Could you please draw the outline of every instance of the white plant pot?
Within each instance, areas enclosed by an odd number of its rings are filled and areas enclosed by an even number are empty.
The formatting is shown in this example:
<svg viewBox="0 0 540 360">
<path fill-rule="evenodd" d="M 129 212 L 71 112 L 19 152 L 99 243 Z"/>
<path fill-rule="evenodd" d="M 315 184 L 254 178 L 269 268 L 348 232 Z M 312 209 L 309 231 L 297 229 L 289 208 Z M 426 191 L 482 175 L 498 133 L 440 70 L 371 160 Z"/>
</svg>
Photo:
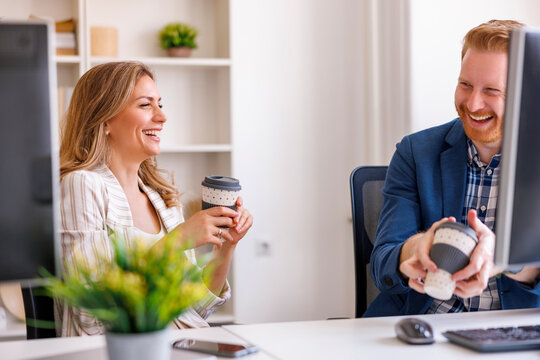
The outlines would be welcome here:
<svg viewBox="0 0 540 360">
<path fill-rule="evenodd" d="M 171 345 L 169 339 L 169 334 L 168 329 L 146 333 L 123 334 L 107 332 L 105 335 L 109 360 L 122 360 L 126 359 L 133 360 L 170 360 L 171 354 Z"/>
</svg>

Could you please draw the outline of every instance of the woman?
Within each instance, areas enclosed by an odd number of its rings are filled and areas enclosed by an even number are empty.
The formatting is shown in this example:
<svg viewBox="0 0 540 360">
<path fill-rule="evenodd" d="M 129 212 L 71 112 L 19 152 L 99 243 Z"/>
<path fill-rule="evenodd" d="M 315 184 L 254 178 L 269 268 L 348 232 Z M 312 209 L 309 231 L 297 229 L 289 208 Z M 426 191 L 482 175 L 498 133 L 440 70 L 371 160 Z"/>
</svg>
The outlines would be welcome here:
<svg viewBox="0 0 540 360">
<path fill-rule="evenodd" d="M 178 318 L 173 324 L 178 328 L 209 326 L 205 320 L 216 307 L 224 303 L 231 296 L 226 278 L 235 247 L 252 225 L 252 216 L 243 206 L 241 197 L 237 202 L 237 211 L 224 207 L 218 207 L 198 212 L 185 222 L 179 207 L 179 192 L 160 174 L 154 157 L 160 153 L 160 134 L 167 119 L 162 111 L 161 98 L 149 69 L 139 62 L 116 62 L 96 66 L 82 76 L 75 87 L 63 127 L 60 151 L 61 185 L 62 196 L 61 209 L 62 246 L 64 259 L 69 261 L 76 251 L 92 262 L 98 252 L 111 249 L 107 234 L 112 229 L 128 241 L 135 237 L 142 238 L 150 244 L 159 243 L 165 234 L 177 228 L 179 245 L 188 240 L 194 241 L 196 247 L 208 244 L 215 244 L 210 276 L 204 276 L 208 290 L 205 299 Z M 59 307 L 58 312 L 62 326 L 61 336 L 88 335 L 100 334 L 104 331 L 98 321 L 83 311 L 68 307 Z M 194 249 L 185 252 L 195 262 Z"/>
</svg>

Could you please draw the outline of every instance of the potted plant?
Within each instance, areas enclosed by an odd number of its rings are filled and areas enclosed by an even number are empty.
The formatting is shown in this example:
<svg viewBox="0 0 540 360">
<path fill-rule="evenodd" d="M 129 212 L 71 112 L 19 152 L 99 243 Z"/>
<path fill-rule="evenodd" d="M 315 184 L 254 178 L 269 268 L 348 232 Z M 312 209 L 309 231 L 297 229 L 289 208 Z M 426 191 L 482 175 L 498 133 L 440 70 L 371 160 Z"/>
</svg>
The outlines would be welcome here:
<svg viewBox="0 0 540 360">
<path fill-rule="evenodd" d="M 159 35 L 162 47 L 168 51 L 169 56 L 176 57 L 189 57 L 192 49 L 196 49 L 197 45 L 195 39 L 198 33 L 194 27 L 183 23 L 171 23 L 167 25 L 160 31 Z"/>
<path fill-rule="evenodd" d="M 190 262 L 184 254 L 187 245 L 180 248 L 174 244 L 175 236 L 168 235 L 162 246 L 149 247 L 142 242 L 135 240 L 128 246 L 125 241 L 113 233 L 110 237 L 113 247 L 112 259 L 105 254 L 90 263 L 80 254 L 74 254 L 71 261 L 64 264 L 64 277 L 60 279 L 45 273 L 44 285 L 49 295 L 64 301 L 68 305 L 86 310 L 104 325 L 109 359 L 170 359 L 171 348 L 167 328 L 170 322 L 191 306 L 203 298 L 206 291 L 202 281 L 202 270 Z"/>
</svg>

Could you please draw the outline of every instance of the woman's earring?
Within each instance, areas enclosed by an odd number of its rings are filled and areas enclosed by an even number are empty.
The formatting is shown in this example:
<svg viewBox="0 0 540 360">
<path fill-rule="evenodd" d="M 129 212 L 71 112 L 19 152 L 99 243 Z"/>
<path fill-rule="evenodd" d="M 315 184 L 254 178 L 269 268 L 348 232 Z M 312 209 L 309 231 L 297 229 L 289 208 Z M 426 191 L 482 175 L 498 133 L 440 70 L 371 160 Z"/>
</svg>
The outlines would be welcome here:
<svg viewBox="0 0 540 360">
<path fill-rule="evenodd" d="M 105 130 L 105 135 L 108 136 L 109 134 L 109 130 Z"/>
</svg>

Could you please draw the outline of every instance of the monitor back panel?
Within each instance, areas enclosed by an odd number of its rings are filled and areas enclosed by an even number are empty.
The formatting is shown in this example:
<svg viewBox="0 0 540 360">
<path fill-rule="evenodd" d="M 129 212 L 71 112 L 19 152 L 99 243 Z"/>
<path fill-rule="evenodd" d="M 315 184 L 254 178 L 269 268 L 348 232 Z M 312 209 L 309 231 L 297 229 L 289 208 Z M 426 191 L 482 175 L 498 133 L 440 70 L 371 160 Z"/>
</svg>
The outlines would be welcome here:
<svg viewBox="0 0 540 360">
<path fill-rule="evenodd" d="M 525 36 L 520 110 L 515 175 L 514 198 L 509 263 L 512 264 L 540 262 L 540 100 L 540 32 L 530 32 Z"/>
<path fill-rule="evenodd" d="M 0 124 L 3 135 L 0 144 L 0 188 L 2 192 L 0 199 L 0 281 L 35 278 L 41 266 L 54 273 L 54 228 L 52 198 L 51 163 L 51 107 L 49 69 L 48 30 L 45 24 L 16 24 L 0 22 Z"/>
</svg>

